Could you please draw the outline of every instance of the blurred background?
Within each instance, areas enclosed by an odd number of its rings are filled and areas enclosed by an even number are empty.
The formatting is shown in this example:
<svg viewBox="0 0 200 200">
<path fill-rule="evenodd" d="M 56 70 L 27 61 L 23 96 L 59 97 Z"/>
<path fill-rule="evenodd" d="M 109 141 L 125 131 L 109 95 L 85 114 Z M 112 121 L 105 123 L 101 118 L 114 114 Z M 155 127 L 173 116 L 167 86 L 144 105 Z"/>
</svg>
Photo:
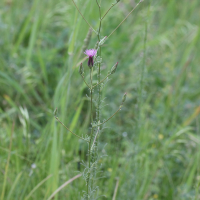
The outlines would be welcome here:
<svg viewBox="0 0 200 200">
<path fill-rule="evenodd" d="M 116 73 L 111 76 L 102 93 L 104 100 L 102 111 L 102 120 L 106 119 L 116 111 L 120 105 L 123 94 L 127 91 L 127 99 L 122 110 L 106 124 L 101 134 L 99 146 L 99 166 L 101 170 L 97 184 L 99 188 L 99 199 L 112 199 L 117 182 L 119 184 L 116 199 L 121 200 L 200 200 L 200 92 L 199 88 L 200 82 L 200 28 L 199 24 L 200 14 L 200 0 L 195 0 L 144 0 L 129 17 L 108 39 L 102 48 L 102 55 L 103 61 L 101 78 L 103 78 L 115 63 L 119 62 Z M 57 123 L 53 115 L 54 108 L 58 107 L 58 116 L 63 123 L 80 136 L 88 133 L 90 124 L 90 113 L 89 102 L 86 96 L 89 92 L 81 78 L 78 70 L 80 62 L 84 64 L 86 80 L 89 72 L 83 51 L 84 41 L 88 32 L 89 28 L 76 9 L 71 0 L 0 0 L 0 7 L 0 181 L 0 190 L 1 200 L 39 200 L 47 199 L 58 187 L 84 170 L 81 161 L 87 162 L 87 144 L 77 139 Z M 121 0 L 108 14 L 102 22 L 102 37 L 110 34 L 140 0 Z M 55 199 L 79 200 L 85 187 L 85 181 L 80 177 L 56 194 Z M 77 0 L 77 4 L 84 16 L 96 30 L 99 23 L 98 8 L 95 1 L 89 0 Z M 116 1 L 108 1 L 102 0 L 102 14 Z M 88 48 L 93 48 L 97 40 L 93 32 Z"/>
</svg>

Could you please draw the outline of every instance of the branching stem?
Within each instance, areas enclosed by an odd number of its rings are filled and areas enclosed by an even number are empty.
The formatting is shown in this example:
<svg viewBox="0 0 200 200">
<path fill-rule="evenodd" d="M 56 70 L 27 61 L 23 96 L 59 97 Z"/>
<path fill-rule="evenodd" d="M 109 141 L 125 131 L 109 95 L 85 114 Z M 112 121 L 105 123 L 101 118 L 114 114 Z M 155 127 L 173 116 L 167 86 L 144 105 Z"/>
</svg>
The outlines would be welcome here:
<svg viewBox="0 0 200 200">
<path fill-rule="evenodd" d="M 110 72 L 105 78 L 92 87 L 93 88 L 94 88 L 100 84 L 107 78 L 112 74 Z"/>
<path fill-rule="evenodd" d="M 121 110 L 122 106 L 122 103 L 119 108 L 113 115 L 103 122 L 98 124 L 92 127 L 94 128 L 98 126 L 100 126 L 107 122 L 108 121 L 112 118 Z"/>
<path fill-rule="evenodd" d="M 139 5 L 139 4 L 143 2 L 142 0 L 140 0 L 140 1 L 129 13 L 122 21 L 111 33 L 107 38 L 109 38 L 121 25 L 129 16 Z"/>
<path fill-rule="evenodd" d="M 74 135 L 80 139 L 85 140 L 87 142 L 89 141 L 85 139 L 72 132 L 72 131 L 61 122 L 57 116 L 55 116 L 56 120 L 64 127 L 70 132 Z"/>
<path fill-rule="evenodd" d="M 90 90 L 92 89 L 89 85 L 85 80 L 83 75 L 80 76 L 84 79 L 83 80 L 87 86 Z"/>
<path fill-rule="evenodd" d="M 85 21 L 93 31 L 97 34 L 97 33 L 94 29 L 85 18 L 82 13 L 81 13 L 74 0 L 72 0 L 73 3 L 80 14 Z"/>
<path fill-rule="evenodd" d="M 115 6 L 118 2 L 115 3 L 111 5 L 111 6 L 106 12 L 101 19 L 101 22 L 103 20 L 105 16 L 106 16 L 111 9 L 111 8 Z"/>
</svg>

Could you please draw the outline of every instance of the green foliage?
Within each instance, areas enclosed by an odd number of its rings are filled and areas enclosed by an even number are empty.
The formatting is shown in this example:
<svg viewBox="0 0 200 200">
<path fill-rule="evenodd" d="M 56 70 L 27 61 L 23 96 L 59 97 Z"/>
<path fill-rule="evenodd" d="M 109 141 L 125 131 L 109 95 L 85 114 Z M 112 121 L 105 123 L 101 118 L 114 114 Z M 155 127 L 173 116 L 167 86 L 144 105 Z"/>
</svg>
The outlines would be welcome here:
<svg viewBox="0 0 200 200">
<path fill-rule="evenodd" d="M 112 199 L 117 181 L 119 184 L 116 199 L 134 200 L 149 199 L 170 200 L 174 199 L 195 200 L 200 199 L 200 139 L 199 135 L 200 119 L 199 61 L 200 43 L 199 11 L 200 5 L 199 0 L 187 1 L 160 0 L 156 1 L 145 0 L 113 34 L 105 42 L 102 46 L 102 77 L 106 76 L 114 63 L 118 62 L 117 70 L 103 86 L 107 88 L 102 93 L 102 117 L 106 119 L 119 108 L 123 94 L 127 91 L 127 96 L 122 109 L 115 117 L 104 126 L 99 143 L 99 149 L 101 158 L 98 163 L 103 173 L 99 172 L 98 189 L 99 199 Z M 57 107 L 60 120 L 79 136 L 83 136 L 87 133 L 90 126 L 90 109 L 86 95 L 90 93 L 81 78 L 79 72 L 80 63 L 86 64 L 85 56 L 82 51 L 89 27 L 81 17 L 71 1 L 54 0 L 46 1 L 5 0 L 0 2 L 0 81 L 1 85 L 0 96 L 0 181 L 0 200 L 7 200 L 13 199 L 22 200 L 48 199 L 53 192 L 84 169 L 80 162 L 87 162 L 87 143 L 79 140 L 57 123 L 54 118 L 53 113 Z M 112 32 L 131 10 L 135 1 L 123 0 L 113 7 L 102 22 L 102 38 Z M 53 199 L 68 199 L 79 200 L 85 187 L 85 181 L 81 178 L 77 178 L 57 193 Z M 95 1 L 85 1 L 79 0 L 77 4 L 84 16 L 96 30 L 98 26 L 98 8 Z M 104 14 L 110 5 L 109 1 L 102 1 L 102 12 Z M 144 51 L 145 25 L 147 25 L 146 56 L 144 60 Z M 93 33 L 89 46 L 91 49 L 95 46 L 97 39 Z M 143 73 L 143 85 L 141 90 L 141 77 Z M 144 74 L 141 70 L 144 62 Z M 89 76 L 84 78 L 89 81 Z M 86 74 L 88 69 L 84 69 Z"/>
</svg>

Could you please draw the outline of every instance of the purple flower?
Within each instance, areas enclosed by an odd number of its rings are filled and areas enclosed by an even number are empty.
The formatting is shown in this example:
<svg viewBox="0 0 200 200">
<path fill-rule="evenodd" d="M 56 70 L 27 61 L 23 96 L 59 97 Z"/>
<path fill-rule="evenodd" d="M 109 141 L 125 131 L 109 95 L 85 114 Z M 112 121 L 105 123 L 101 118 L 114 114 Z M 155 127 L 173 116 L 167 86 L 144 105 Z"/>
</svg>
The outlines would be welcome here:
<svg viewBox="0 0 200 200">
<path fill-rule="evenodd" d="M 86 50 L 84 53 L 88 56 L 89 60 L 88 58 L 88 65 L 90 68 L 93 67 L 94 62 L 93 61 L 93 56 L 95 56 L 97 52 L 97 50 L 93 49 L 88 49 L 90 50 Z"/>
</svg>

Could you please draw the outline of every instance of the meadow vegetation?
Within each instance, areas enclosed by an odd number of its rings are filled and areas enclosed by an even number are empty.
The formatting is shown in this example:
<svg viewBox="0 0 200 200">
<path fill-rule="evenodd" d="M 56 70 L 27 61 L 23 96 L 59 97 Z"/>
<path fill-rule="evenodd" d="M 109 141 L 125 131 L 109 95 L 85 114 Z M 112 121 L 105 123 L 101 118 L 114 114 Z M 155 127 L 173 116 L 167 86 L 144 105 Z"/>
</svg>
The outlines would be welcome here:
<svg viewBox="0 0 200 200">
<path fill-rule="evenodd" d="M 103 129 L 99 142 L 99 154 L 101 158 L 98 163 L 101 170 L 98 175 L 97 183 L 99 199 L 128 200 L 200 200 L 200 194 L 200 78 L 200 27 L 199 23 L 200 15 L 200 0 L 195 0 L 144 0 L 122 25 L 108 38 L 102 48 L 103 63 L 102 68 L 102 77 L 106 76 L 108 71 L 114 63 L 119 62 L 117 70 L 109 79 L 102 93 L 102 98 L 104 102 L 102 109 L 102 116 L 105 120 L 119 108 L 123 94 L 127 91 L 127 98 L 121 111 L 110 120 Z M 70 200 L 79 200 L 86 189 L 85 182 L 82 177 L 76 177 L 84 168 L 80 161 L 87 162 L 87 143 L 76 138 L 57 122 L 54 117 L 53 110 L 57 107 L 60 120 L 72 130 L 81 136 L 89 132 L 90 122 L 90 110 L 88 98 L 89 92 L 79 73 L 79 66 L 81 62 L 87 65 L 87 60 L 83 52 L 84 40 L 89 30 L 88 26 L 78 12 L 71 0 L 35 0 L 31 1 L 23 0 L 1 0 L 0 5 L 0 138 L 0 200 L 41 200 L 45 199 Z M 101 36 L 108 36 L 140 0 L 122 0 L 110 10 L 102 24 Z M 77 0 L 77 4 L 84 16 L 96 30 L 99 24 L 98 8 L 96 2 L 91 0 Z M 111 1 L 101 0 L 103 14 L 115 0 Z M 53 192 L 73 177 L 77 178 L 50 198 Z M 88 48 L 94 48 L 97 38 L 93 33 Z"/>
</svg>

